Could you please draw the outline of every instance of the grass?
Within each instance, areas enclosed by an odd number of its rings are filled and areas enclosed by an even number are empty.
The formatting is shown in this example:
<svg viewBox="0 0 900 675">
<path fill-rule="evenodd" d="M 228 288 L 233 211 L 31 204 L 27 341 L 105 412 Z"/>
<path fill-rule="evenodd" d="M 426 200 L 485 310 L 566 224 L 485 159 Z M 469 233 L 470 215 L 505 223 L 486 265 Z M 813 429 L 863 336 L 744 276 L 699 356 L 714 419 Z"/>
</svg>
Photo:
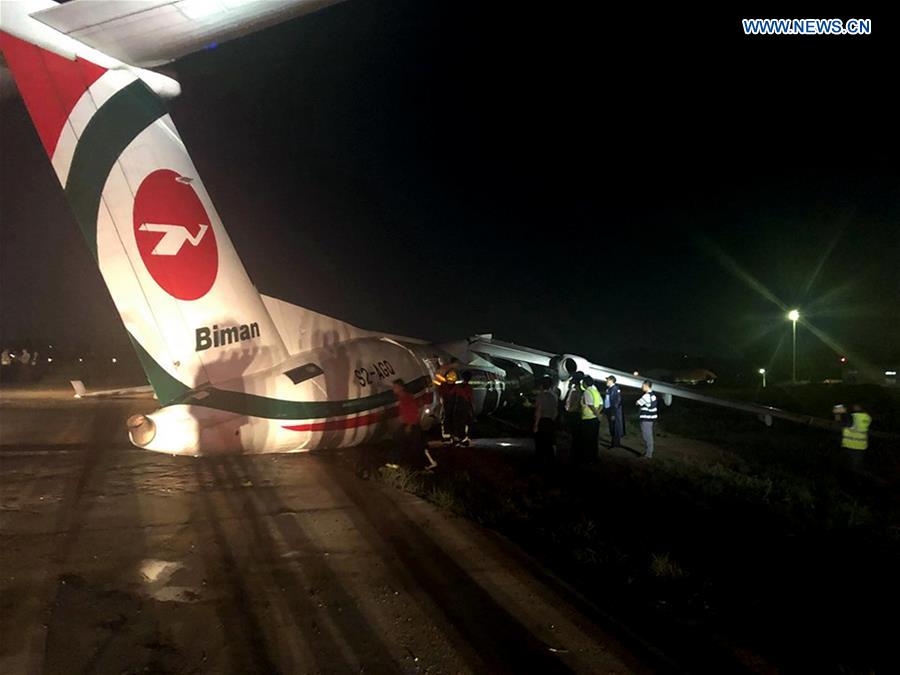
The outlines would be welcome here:
<svg viewBox="0 0 900 675">
<path fill-rule="evenodd" d="M 446 450 L 437 457 L 441 467 L 435 472 L 381 469 L 377 479 L 426 499 L 445 511 L 477 521 L 512 538 L 584 592 L 636 624 L 657 625 L 647 617 L 664 616 L 668 626 L 661 637 L 683 630 L 700 631 L 714 643 L 732 645 L 733 656 L 753 670 L 776 666 L 790 672 L 883 672 L 885 662 L 895 663 L 888 623 L 876 618 L 893 612 L 898 600 L 894 580 L 900 561 L 896 490 L 848 480 L 832 438 L 809 429 L 777 435 L 760 426 L 744 428 L 726 415 L 705 413 L 700 425 L 693 408 L 684 406 L 663 421 L 662 434 L 688 428 L 730 450 L 709 463 L 656 459 L 649 464 L 605 457 L 598 467 L 573 471 L 564 467 L 546 471 L 526 457 L 473 449 Z"/>
<path fill-rule="evenodd" d="M 672 579 L 679 579 L 688 575 L 671 557 L 667 552 L 663 554 L 653 554 L 651 558 L 650 567 L 650 571 L 652 575 L 659 578 Z"/>
</svg>

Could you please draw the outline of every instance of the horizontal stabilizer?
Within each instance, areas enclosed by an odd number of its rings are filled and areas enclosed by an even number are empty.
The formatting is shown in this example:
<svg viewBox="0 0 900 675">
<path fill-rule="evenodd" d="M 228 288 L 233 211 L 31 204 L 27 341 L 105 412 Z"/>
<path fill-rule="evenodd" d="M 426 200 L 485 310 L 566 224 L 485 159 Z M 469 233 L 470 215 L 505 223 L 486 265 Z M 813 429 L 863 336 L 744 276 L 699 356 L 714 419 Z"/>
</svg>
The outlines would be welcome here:
<svg viewBox="0 0 900 675">
<path fill-rule="evenodd" d="M 72 380 L 70 383 L 75 391 L 74 398 L 113 397 L 148 397 L 153 394 L 153 388 L 148 385 L 106 390 L 88 392 L 82 380 Z"/>
</svg>

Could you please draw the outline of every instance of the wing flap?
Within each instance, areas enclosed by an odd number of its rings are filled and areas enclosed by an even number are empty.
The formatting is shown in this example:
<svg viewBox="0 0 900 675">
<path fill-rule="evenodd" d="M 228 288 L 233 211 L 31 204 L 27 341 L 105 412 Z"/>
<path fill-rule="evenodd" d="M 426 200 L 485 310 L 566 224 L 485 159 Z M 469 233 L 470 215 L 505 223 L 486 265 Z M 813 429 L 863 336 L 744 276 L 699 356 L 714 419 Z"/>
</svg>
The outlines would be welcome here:
<svg viewBox="0 0 900 675">
<path fill-rule="evenodd" d="M 70 2 L 35 12 L 32 17 L 44 24 L 131 65 L 145 67 L 161 65 L 193 52 L 311 13 L 341 0 L 142 0 L 138 2 L 122 2 L 118 0 L 74 0 Z"/>
</svg>

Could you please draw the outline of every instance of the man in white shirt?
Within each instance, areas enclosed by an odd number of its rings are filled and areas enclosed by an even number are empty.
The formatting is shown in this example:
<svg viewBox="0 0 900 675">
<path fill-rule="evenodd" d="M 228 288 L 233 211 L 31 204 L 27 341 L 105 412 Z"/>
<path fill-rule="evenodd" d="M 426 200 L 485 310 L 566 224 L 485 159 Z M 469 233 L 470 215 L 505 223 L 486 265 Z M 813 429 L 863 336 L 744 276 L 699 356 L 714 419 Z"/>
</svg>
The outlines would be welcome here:
<svg viewBox="0 0 900 675">
<path fill-rule="evenodd" d="M 637 402 L 639 410 L 639 418 L 642 437 L 645 447 L 644 459 L 651 459 L 654 451 L 654 445 L 653 426 L 658 417 L 658 397 L 652 390 L 652 383 L 645 380 L 642 385 L 643 394 Z"/>
<path fill-rule="evenodd" d="M 541 389 L 535 399 L 535 414 L 533 431 L 535 435 L 535 448 L 537 459 L 548 462 L 554 455 L 554 446 L 557 416 L 559 411 L 559 402 L 550 377 L 544 377 L 541 382 Z"/>
</svg>

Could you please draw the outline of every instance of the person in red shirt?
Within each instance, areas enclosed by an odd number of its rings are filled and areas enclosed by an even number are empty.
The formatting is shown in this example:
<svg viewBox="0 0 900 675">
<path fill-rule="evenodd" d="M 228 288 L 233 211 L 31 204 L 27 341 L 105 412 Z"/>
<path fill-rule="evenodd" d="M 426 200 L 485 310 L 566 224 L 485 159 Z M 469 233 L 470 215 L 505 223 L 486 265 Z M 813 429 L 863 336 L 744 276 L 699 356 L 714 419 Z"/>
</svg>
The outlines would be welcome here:
<svg viewBox="0 0 900 675">
<path fill-rule="evenodd" d="M 412 466 L 421 466 L 422 451 L 429 465 L 425 468 L 432 469 L 437 465 L 423 442 L 420 424 L 420 405 L 416 398 L 407 391 L 405 383 L 402 379 L 395 379 L 391 387 L 398 401 L 398 411 L 401 424 L 396 439 L 401 461 Z"/>
</svg>

